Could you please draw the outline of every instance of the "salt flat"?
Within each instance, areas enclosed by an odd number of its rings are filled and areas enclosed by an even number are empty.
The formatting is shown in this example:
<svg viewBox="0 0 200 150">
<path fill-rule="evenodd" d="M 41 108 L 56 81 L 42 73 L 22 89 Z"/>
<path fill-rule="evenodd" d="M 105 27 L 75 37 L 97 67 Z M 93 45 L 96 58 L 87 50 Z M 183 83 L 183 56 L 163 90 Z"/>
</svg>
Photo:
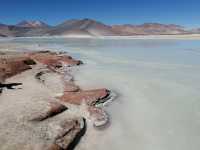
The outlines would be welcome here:
<svg viewBox="0 0 200 150">
<path fill-rule="evenodd" d="M 0 45 L 10 44 L 13 45 L 20 45 L 16 48 L 19 50 L 23 47 L 28 50 L 36 48 L 40 48 L 65 51 L 69 52 L 74 56 L 84 61 L 86 64 L 78 69 L 73 70 L 75 77 L 75 82 L 83 88 L 106 87 L 113 90 L 118 94 L 118 98 L 106 109 L 110 113 L 112 125 L 102 132 L 95 130 L 90 130 L 83 139 L 77 148 L 83 150 L 94 149 L 99 150 L 104 149 L 119 150 L 123 149 L 156 150 L 175 150 L 179 149 L 184 150 L 198 150 L 200 146 L 199 139 L 200 141 L 200 114 L 199 108 L 200 106 L 200 84 L 200 46 L 199 41 L 194 39 L 190 40 L 170 39 L 116 39 L 72 38 L 17 38 L 2 42 L 1 41 Z"/>
</svg>

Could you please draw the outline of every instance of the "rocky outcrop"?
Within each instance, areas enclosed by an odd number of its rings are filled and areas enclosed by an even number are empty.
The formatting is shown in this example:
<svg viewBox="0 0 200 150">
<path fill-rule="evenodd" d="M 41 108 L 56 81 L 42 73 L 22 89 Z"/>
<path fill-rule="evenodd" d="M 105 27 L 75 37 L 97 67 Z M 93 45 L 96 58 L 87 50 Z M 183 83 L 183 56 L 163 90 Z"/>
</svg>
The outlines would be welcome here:
<svg viewBox="0 0 200 150">
<path fill-rule="evenodd" d="M 94 106 L 100 104 L 98 103 L 103 103 L 105 102 L 107 97 L 109 96 L 110 92 L 109 90 L 105 89 L 94 89 L 96 90 L 92 90 L 82 91 L 83 90 L 76 92 L 67 92 L 65 91 L 63 95 L 63 96 L 60 97 L 60 100 L 66 102 L 73 104 L 79 105 L 83 103 L 85 103 L 89 106 Z"/>
<path fill-rule="evenodd" d="M 64 102 L 76 105 L 86 104 L 88 108 L 89 115 L 95 127 L 102 127 L 109 123 L 109 119 L 108 115 L 101 107 L 97 107 L 101 104 L 104 104 L 110 97 L 110 91 L 106 89 L 102 89 L 90 90 L 85 91 L 76 89 L 75 91 L 64 91 L 64 93 L 59 99 Z M 79 91 L 76 91 L 77 90 Z"/>
<path fill-rule="evenodd" d="M 53 101 L 49 103 L 49 105 L 44 110 L 40 110 L 37 115 L 30 115 L 33 117 L 30 121 L 33 123 L 38 123 L 34 125 L 37 128 L 41 128 L 45 130 L 41 133 L 44 140 L 45 138 L 48 142 L 48 144 L 43 148 L 41 149 L 52 150 L 73 150 L 80 140 L 83 135 L 85 134 L 86 130 L 86 122 L 85 118 L 81 117 L 65 118 L 64 120 L 58 121 L 56 118 L 54 121 L 50 120 L 47 126 L 42 122 L 45 122 L 47 119 L 54 118 L 61 113 L 62 113 L 68 109 L 67 107 L 63 105 L 58 102 Z"/>
<path fill-rule="evenodd" d="M 68 120 L 61 125 L 61 128 L 63 128 L 63 131 L 59 133 L 55 141 L 55 144 L 64 149 L 74 149 L 74 148 L 79 141 L 80 139 L 84 134 L 86 130 L 86 123 L 84 118 L 81 118 L 77 120 Z"/>
<path fill-rule="evenodd" d="M 83 135 L 85 134 L 86 130 L 86 120 L 83 118 L 77 118 L 73 119 L 68 119 L 64 121 L 56 127 L 60 129 L 56 131 L 53 131 L 55 136 L 53 141 L 55 141 L 46 149 L 49 150 L 73 150 L 77 144 L 80 140 Z"/>
<path fill-rule="evenodd" d="M 17 57 L 17 56 L 13 58 L 9 57 L 11 58 L 7 57 L 9 58 L 4 57 L 0 57 L 0 76 L 1 80 L 3 80 L 9 77 L 13 76 L 26 70 L 31 69 L 31 65 L 35 65 L 36 64 L 35 61 L 28 57 Z"/>
<path fill-rule="evenodd" d="M 80 105 L 84 103 L 88 106 L 88 110 L 89 114 L 93 121 L 94 125 L 94 126 L 98 127 L 106 125 L 109 121 L 107 113 L 101 108 L 97 108 L 98 106 L 99 105 L 105 103 L 110 97 L 110 91 L 106 89 L 85 90 L 81 90 L 73 81 L 74 80 L 66 81 L 63 77 L 64 91 L 64 92 L 62 96 L 57 98 L 59 99 L 63 102 L 72 104 L 76 105 Z M 30 54 L 30 57 L 35 60 L 43 64 L 47 65 L 47 67 L 54 71 L 56 71 L 63 67 L 63 65 L 66 66 L 67 64 L 68 68 L 70 66 L 79 65 L 83 63 L 74 59 L 70 56 L 68 56 L 65 54 L 58 54 L 53 52 L 45 51 L 41 51 L 43 52 L 39 52 Z M 36 79 L 37 78 L 44 83 L 44 80 L 42 79 L 42 75 L 46 74 L 44 73 L 46 72 L 40 72 L 36 75 Z"/>
<path fill-rule="evenodd" d="M 79 65 L 83 64 L 80 60 L 76 60 L 69 56 L 64 53 L 59 53 L 47 51 L 42 51 L 36 52 L 21 53 L 21 55 L 15 55 L 7 57 L 6 53 L 2 53 L 0 60 L 0 75 L 2 82 L 6 79 L 29 69 L 32 69 L 32 65 L 41 65 L 43 66 L 42 70 L 41 68 L 34 74 L 36 79 L 42 83 L 42 86 L 47 86 L 52 83 L 47 81 L 48 76 L 53 73 L 60 77 L 56 77 L 56 82 L 58 78 L 62 81 L 63 85 L 63 95 L 54 99 L 48 100 L 48 104 L 44 103 L 45 107 L 37 110 L 29 117 L 28 121 L 36 126 L 43 126 L 43 121 L 50 125 L 47 127 L 45 123 L 43 134 L 41 138 L 47 139 L 48 143 L 43 149 L 54 150 L 72 150 L 77 144 L 86 131 L 86 123 L 87 119 L 91 119 L 95 127 L 100 127 L 104 126 L 109 122 L 109 118 L 107 114 L 102 107 L 99 107 L 99 104 L 105 103 L 110 97 L 110 91 L 104 88 L 102 89 L 84 90 L 74 83 L 73 77 L 69 80 L 65 80 L 65 71 L 61 71 L 66 67 L 70 67 Z M 89 116 L 81 116 L 77 118 L 75 117 L 71 118 L 67 118 L 59 123 L 56 123 L 56 125 L 49 124 L 49 122 L 60 115 L 64 114 L 66 112 L 71 108 L 67 104 L 79 106 L 85 103 L 87 108 L 86 110 Z M 14 84 L 6 84 L 2 83 L 0 86 L 11 87 L 16 85 Z M 36 130 L 36 134 L 39 132 Z M 49 88 L 50 90 L 52 86 Z M 85 115 L 85 113 L 82 114 Z"/>
<path fill-rule="evenodd" d="M 29 57 L 43 64 L 47 65 L 48 68 L 55 70 L 59 68 L 63 67 L 63 65 L 68 66 L 68 67 L 82 64 L 82 61 L 73 59 L 72 57 L 65 54 L 59 54 L 52 52 L 47 51 L 43 52 L 38 52 L 32 53 L 28 56 L 31 56 Z"/>
</svg>

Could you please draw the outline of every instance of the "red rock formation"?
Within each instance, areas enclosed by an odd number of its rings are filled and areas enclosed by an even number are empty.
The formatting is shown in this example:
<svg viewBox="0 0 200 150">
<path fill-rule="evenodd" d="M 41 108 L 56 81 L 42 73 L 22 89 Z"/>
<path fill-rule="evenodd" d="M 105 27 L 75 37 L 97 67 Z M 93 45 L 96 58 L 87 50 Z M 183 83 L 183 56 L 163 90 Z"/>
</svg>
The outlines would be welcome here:
<svg viewBox="0 0 200 150">
<path fill-rule="evenodd" d="M 82 62 L 64 54 L 60 54 L 48 51 L 42 51 L 40 52 L 24 53 L 24 57 L 15 57 L 11 59 L 10 58 L 4 59 L 0 58 L 0 83 L 2 79 L 7 78 L 22 72 L 28 69 L 31 69 L 30 65 L 34 65 L 35 61 L 43 64 L 50 69 L 57 72 L 57 69 L 63 67 L 63 65 L 70 66 L 78 65 L 82 64 Z M 105 111 L 101 108 L 96 108 L 97 105 L 105 102 L 109 98 L 110 92 L 109 90 L 105 89 L 86 90 L 82 90 L 72 81 L 64 81 L 63 77 L 64 87 L 64 91 L 63 96 L 59 97 L 60 100 L 71 104 L 79 105 L 85 102 L 88 107 L 88 111 L 93 121 L 94 126 L 98 127 L 103 126 L 108 122 L 108 117 Z M 60 129 L 55 136 L 54 142 L 48 149 L 48 150 L 56 150 L 73 149 L 80 139 L 84 134 L 86 129 L 86 123 L 84 118 L 77 119 L 73 118 L 72 120 L 68 119 L 60 125 Z M 47 109 L 38 113 L 40 114 L 32 117 L 34 118 L 30 119 L 36 121 L 41 121 L 50 117 L 52 117 L 66 110 L 68 108 L 63 105 L 57 102 L 50 102 Z M 40 72 L 36 74 L 36 78 L 40 79 L 41 75 L 46 72 Z M 52 134 L 56 133 L 54 131 L 53 130 Z"/>
<path fill-rule="evenodd" d="M 39 62 L 48 66 L 49 68 L 54 69 L 59 68 L 63 66 L 63 64 L 69 66 L 79 65 L 83 63 L 79 60 L 76 60 L 74 59 L 70 56 L 65 55 L 61 54 L 62 55 L 52 52 L 45 51 L 43 52 L 38 52 L 32 53 L 31 52 L 30 57 L 33 59 Z"/>
<path fill-rule="evenodd" d="M 102 102 L 109 96 L 110 92 L 109 90 L 105 89 L 98 89 L 94 90 L 81 91 L 75 92 L 64 92 L 63 96 L 61 97 L 60 98 L 61 101 L 67 102 L 73 104 L 79 105 L 84 102 L 86 102 L 87 105 L 91 106 L 95 106 L 97 104 Z"/>
<path fill-rule="evenodd" d="M 70 92 L 66 92 L 66 90 L 61 98 L 60 96 L 60 100 L 71 104 L 79 105 L 83 103 L 85 103 L 89 106 L 88 109 L 89 114 L 91 119 L 92 119 L 94 127 L 100 127 L 105 126 L 108 122 L 109 121 L 107 113 L 101 108 L 96 107 L 97 105 L 105 102 L 109 96 L 110 95 L 110 91 L 106 89 L 97 89 L 95 90 L 82 91 Z"/>
<path fill-rule="evenodd" d="M 30 65 L 34 65 L 36 63 L 33 60 L 28 57 L 17 57 L 13 58 L 0 58 L 0 77 L 3 79 L 5 79 L 9 77 L 13 76 L 26 70 L 31 69 Z"/>
<path fill-rule="evenodd" d="M 71 120 L 69 119 L 62 123 L 60 126 L 61 129 L 57 136 L 55 140 L 55 143 L 51 145 L 50 149 L 48 150 L 61 150 L 59 149 L 65 150 L 69 150 L 74 149 L 74 148 L 79 141 L 81 137 L 85 134 L 86 128 L 86 123 L 84 118 L 80 118 L 78 119 L 73 119 Z"/>
<path fill-rule="evenodd" d="M 73 59 L 72 57 L 64 54 L 59 54 L 52 52 L 46 51 L 42 51 L 40 52 L 28 53 L 24 53 L 23 56 L 17 56 L 9 58 L 3 58 L 5 57 L 0 58 L 0 81 L 4 79 L 12 76 L 22 72 L 26 70 L 31 69 L 30 65 L 34 65 L 35 63 L 35 61 L 37 61 L 43 64 L 47 65 L 47 67 L 52 69 L 54 70 L 57 68 L 63 67 L 63 65 L 71 66 L 78 65 L 82 64 L 82 62 L 78 60 Z"/>
</svg>

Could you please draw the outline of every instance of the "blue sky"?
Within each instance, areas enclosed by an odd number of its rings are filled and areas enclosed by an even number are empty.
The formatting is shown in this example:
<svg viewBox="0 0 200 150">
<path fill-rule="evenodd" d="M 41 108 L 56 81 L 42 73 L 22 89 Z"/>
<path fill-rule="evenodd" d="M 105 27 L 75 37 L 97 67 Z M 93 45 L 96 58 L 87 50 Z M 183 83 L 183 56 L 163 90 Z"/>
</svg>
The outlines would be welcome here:
<svg viewBox="0 0 200 150">
<path fill-rule="evenodd" d="M 140 24 L 146 22 L 173 23 L 183 25 L 187 27 L 200 27 L 200 0 L 97 0 L 35 0 L 0 0 L 0 23 L 14 24 L 22 20 L 42 20 L 52 25 L 57 24 L 67 19 L 76 18 L 90 18 L 98 20 L 108 24 L 128 24 L 126 23 Z"/>
</svg>

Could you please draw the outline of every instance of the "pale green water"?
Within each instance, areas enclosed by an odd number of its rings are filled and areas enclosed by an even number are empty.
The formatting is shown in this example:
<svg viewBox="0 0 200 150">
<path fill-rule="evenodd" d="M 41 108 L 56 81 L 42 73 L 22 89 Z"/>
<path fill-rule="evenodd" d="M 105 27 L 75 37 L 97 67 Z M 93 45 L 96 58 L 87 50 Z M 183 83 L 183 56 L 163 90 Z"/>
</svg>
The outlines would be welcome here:
<svg viewBox="0 0 200 150">
<path fill-rule="evenodd" d="M 84 61 L 85 65 L 78 70 L 79 74 L 75 78 L 77 82 L 84 88 L 107 87 L 117 92 L 119 96 L 107 109 L 111 117 L 111 126 L 103 131 L 93 131 L 86 136 L 81 142 L 78 149 L 91 150 L 120 150 L 124 149 L 137 150 L 199 150 L 200 146 L 200 41 L 188 40 L 133 40 L 73 39 L 40 39 L 42 38 L 26 39 L 21 38 L 8 41 L 22 44 L 31 45 L 36 48 L 47 47 L 51 49 L 67 51 L 74 56 Z M 86 144 L 86 140 L 91 142 Z"/>
</svg>

